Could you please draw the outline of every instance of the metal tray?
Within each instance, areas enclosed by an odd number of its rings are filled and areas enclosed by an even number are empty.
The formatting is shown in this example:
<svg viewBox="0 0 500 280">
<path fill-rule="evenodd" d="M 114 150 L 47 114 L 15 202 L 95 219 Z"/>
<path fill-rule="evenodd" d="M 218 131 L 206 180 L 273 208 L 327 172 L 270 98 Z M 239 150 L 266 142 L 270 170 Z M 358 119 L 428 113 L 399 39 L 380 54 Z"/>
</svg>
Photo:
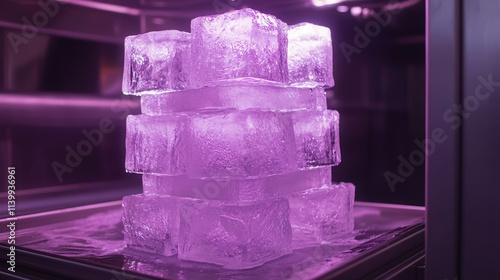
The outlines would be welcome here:
<svg viewBox="0 0 500 280">
<path fill-rule="evenodd" d="M 16 224 L 16 276 L 27 277 L 31 279 L 138 279 L 302 279 L 322 278 L 356 279 L 384 277 L 396 273 L 424 257 L 424 215 L 425 211 L 423 207 L 356 202 L 354 207 L 355 231 L 332 244 L 325 244 L 294 250 L 292 254 L 267 263 L 259 267 L 243 270 L 228 270 L 215 265 L 183 261 L 179 261 L 176 257 L 160 257 L 126 248 L 123 239 L 121 216 L 121 200 L 29 215 L 18 217 Z M 0 247 L 0 257 L 5 264 L 9 247 L 3 238 Z M 3 266 L 0 274 L 11 275 Z M 2 219 L 0 225 L 4 229 L 8 220 Z"/>
</svg>

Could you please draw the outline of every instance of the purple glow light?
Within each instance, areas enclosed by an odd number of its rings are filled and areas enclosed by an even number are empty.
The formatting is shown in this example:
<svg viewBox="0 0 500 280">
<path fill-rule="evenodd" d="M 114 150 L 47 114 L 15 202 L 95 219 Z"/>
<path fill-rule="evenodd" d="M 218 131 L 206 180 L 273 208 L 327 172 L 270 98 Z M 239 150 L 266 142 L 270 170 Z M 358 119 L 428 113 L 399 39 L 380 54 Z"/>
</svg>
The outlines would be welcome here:
<svg viewBox="0 0 500 280">
<path fill-rule="evenodd" d="M 312 4 L 317 7 L 322 7 L 332 5 L 338 4 L 344 2 L 348 0 L 312 0 Z"/>
<path fill-rule="evenodd" d="M 337 7 L 337 11 L 341 13 L 345 13 L 349 11 L 349 7 L 344 5 L 340 5 Z"/>
<path fill-rule="evenodd" d="M 361 7 L 355 6 L 357 7 L 352 7 L 351 9 L 351 13 L 353 16 L 357 16 L 361 15 L 361 14 L 363 10 Z"/>
</svg>

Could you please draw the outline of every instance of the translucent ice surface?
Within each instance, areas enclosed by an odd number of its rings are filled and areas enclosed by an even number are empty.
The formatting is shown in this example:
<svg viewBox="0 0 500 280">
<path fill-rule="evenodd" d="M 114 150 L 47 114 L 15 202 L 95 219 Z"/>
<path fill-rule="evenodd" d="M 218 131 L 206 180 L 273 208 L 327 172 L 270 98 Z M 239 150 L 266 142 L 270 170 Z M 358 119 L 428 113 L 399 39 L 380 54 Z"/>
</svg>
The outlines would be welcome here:
<svg viewBox="0 0 500 280">
<path fill-rule="evenodd" d="M 199 17 L 191 20 L 192 44 L 192 82 L 196 87 L 217 85 L 227 81 L 257 82 L 262 84 L 271 83 L 288 83 L 287 58 L 287 25 L 273 16 L 264 14 L 248 8 L 233 11 L 218 15 Z"/>
<path fill-rule="evenodd" d="M 294 193 L 288 196 L 291 210 L 290 215 L 290 221 L 292 226 L 294 245 L 301 244 L 325 242 L 332 241 L 341 234 L 346 233 L 353 230 L 354 223 L 353 214 L 354 193 L 355 189 L 354 185 L 350 183 L 339 183 L 327 187 Z"/>
<path fill-rule="evenodd" d="M 124 94 L 140 95 L 142 114 L 127 117 L 125 170 L 143 175 L 143 194 L 127 196 L 123 199 L 123 219 L 125 240 L 128 247 L 148 252 L 130 251 L 161 259 L 148 253 L 178 257 L 164 258 L 195 267 L 191 261 L 219 265 L 226 269 L 245 269 L 258 266 L 291 253 L 293 248 L 299 250 L 324 243 L 328 246 L 353 229 L 354 186 L 348 183 L 332 184 L 331 166 L 340 164 L 339 115 L 337 111 L 327 110 L 325 88 L 334 86 L 331 35 L 328 28 L 306 23 L 288 26 L 275 17 L 247 8 L 216 15 L 199 17 L 191 21 L 191 34 L 172 30 L 146 33 L 125 38 Z"/>
<path fill-rule="evenodd" d="M 331 184 L 331 166 L 319 168 L 299 171 L 286 174 L 253 179 L 200 179 L 190 178 L 184 175 L 176 176 L 162 176 L 146 174 L 143 175 L 143 189 L 145 194 L 153 194 L 170 195 L 212 200 L 227 200 L 231 201 L 252 200 L 264 199 L 272 197 L 276 197 L 300 191 L 327 186 Z"/>
<path fill-rule="evenodd" d="M 125 196 L 122 201 L 123 209 L 124 238 L 128 246 L 139 250 L 151 252 L 166 256 L 177 255 L 177 248 L 179 225 L 179 198 L 166 196 L 149 196 L 140 194 L 136 195 Z"/>
<path fill-rule="evenodd" d="M 290 85 L 301 87 L 331 87 L 334 85 L 333 72 L 333 55 L 330 29 L 326 27 L 316 25 L 309 23 L 301 23 L 289 27 L 288 34 L 288 66 Z"/>
<path fill-rule="evenodd" d="M 186 170 L 185 161 L 186 129 L 187 117 L 181 114 L 173 114 L 155 117 L 143 115 L 128 115 L 127 120 L 126 143 L 126 158 L 125 167 L 128 172 L 179 175 L 184 174 Z"/>
<path fill-rule="evenodd" d="M 292 114 L 294 124 L 295 140 L 297 147 L 298 164 L 299 168 L 307 168 L 325 165 L 338 165 L 341 160 L 339 137 L 339 115 L 337 111 L 333 110 L 326 110 L 321 112 L 307 111 L 299 111 Z"/>
<path fill-rule="evenodd" d="M 295 148 L 295 138 L 290 114 L 265 111 L 255 111 L 251 110 L 241 111 L 229 111 L 224 111 L 195 114 L 191 116 L 189 121 L 188 160 L 189 164 L 187 170 L 188 176 L 206 178 L 238 178 L 259 177 L 289 173 L 297 169 L 297 158 Z"/>
<path fill-rule="evenodd" d="M 188 87 L 189 58 L 191 34 L 174 30 L 163 31 L 151 32 L 134 36 L 130 36 L 125 39 L 125 51 L 124 70 L 122 90 L 126 94 L 140 95 L 149 93 L 153 93 L 182 90 Z"/>
<path fill-rule="evenodd" d="M 306 89 L 287 87 L 261 86 L 239 85 L 241 86 L 230 86 L 208 87 L 198 89 L 179 92 L 172 92 L 155 95 L 143 95 L 141 98 L 141 105 L 142 113 L 150 115 L 160 115 L 175 112 L 182 112 L 206 109 L 227 109 L 231 108 L 239 110 L 252 109 L 258 109 L 276 111 L 317 110 L 326 110 L 326 96 L 324 90 L 320 88 L 310 89 Z"/>
<path fill-rule="evenodd" d="M 180 211 L 179 251 L 178 255 L 179 259 L 217 264 L 232 269 L 241 269 L 254 267 L 292 252 L 292 237 L 289 219 L 289 209 L 288 200 L 281 198 L 250 202 L 233 203 L 214 201 L 195 201 L 182 205 Z"/>
<path fill-rule="evenodd" d="M 263 177 L 284 174 L 303 169 L 340 164 L 339 123 L 338 112 L 330 110 L 324 111 L 307 111 L 281 112 L 250 110 L 240 110 L 210 110 L 187 114 L 181 113 L 168 113 L 158 116 L 141 115 L 129 116 L 127 120 L 126 155 L 126 168 L 128 172 L 164 175 L 187 175 L 192 178 L 209 178 L 213 179 L 230 178 L 238 179 Z"/>
</svg>

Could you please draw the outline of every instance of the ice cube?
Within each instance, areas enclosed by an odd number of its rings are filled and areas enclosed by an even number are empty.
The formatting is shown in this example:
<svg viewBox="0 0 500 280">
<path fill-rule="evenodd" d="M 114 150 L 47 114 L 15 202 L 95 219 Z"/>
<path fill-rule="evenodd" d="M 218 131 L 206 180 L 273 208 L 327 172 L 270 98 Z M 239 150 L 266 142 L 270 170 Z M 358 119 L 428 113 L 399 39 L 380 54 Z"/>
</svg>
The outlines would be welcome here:
<svg viewBox="0 0 500 280">
<path fill-rule="evenodd" d="M 327 110 L 322 112 L 312 111 L 300 111 L 292 113 L 295 135 L 295 141 L 297 146 L 298 168 L 308 168 L 325 165 L 338 165 L 341 161 L 339 137 L 339 115 L 337 111 L 333 110 Z"/>
<path fill-rule="evenodd" d="M 185 174 L 186 170 L 185 159 L 185 155 L 186 133 L 185 128 L 187 121 L 187 116 L 182 114 L 172 114 L 154 117 L 141 114 L 143 115 L 128 115 L 127 120 L 126 143 L 126 158 L 125 167 L 128 172 L 143 173 L 176 175 Z"/>
<path fill-rule="evenodd" d="M 126 171 L 131 172 L 164 175 L 187 175 L 193 178 L 256 178 L 289 173 L 298 170 L 330 165 L 339 165 L 340 155 L 338 124 L 338 111 L 312 111 L 280 112 L 249 110 L 240 111 L 234 110 L 209 110 L 187 115 L 183 113 L 170 113 L 159 116 L 138 115 L 127 118 L 126 158 Z"/>
<path fill-rule="evenodd" d="M 330 185 L 332 180 L 332 171 L 330 166 L 327 166 L 318 168 L 302 170 L 279 176 L 273 176 L 265 178 L 266 179 L 265 192 L 273 195 L 274 196 L 281 196 L 296 192 L 302 191 L 315 188 L 321 188 Z"/>
<path fill-rule="evenodd" d="M 287 25 L 273 16 L 264 14 L 248 8 L 232 11 L 220 15 L 199 17 L 191 20 L 192 44 L 192 83 L 197 87 L 218 85 L 225 81 L 256 82 L 263 84 L 270 83 L 288 83 L 287 58 Z"/>
<path fill-rule="evenodd" d="M 331 33 L 329 28 L 308 23 L 302 23 L 288 27 L 288 67 L 290 83 L 294 86 L 301 87 L 331 87 L 334 85 L 333 72 L 333 53 L 332 48 Z"/>
<path fill-rule="evenodd" d="M 210 200 L 202 200 L 189 202 L 181 206 L 180 211 L 179 252 L 178 259 L 217 264 L 230 269 L 243 269 L 258 266 L 266 262 L 291 253 L 291 229 L 289 219 L 289 208 L 288 201 L 283 198 L 279 198 L 250 202 L 222 202 Z"/>
<path fill-rule="evenodd" d="M 162 176 L 147 174 L 143 174 L 143 187 L 144 193 L 151 194 L 158 194 L 212 200 L 238 201 L 248 199 L 252 192 L 255 196 L 251 198 L 258 199 L 266 198 L 260 190 L 262 189 L 263 178 L 253 179 L 214 179 L 208 178 L 204 179 L 198 178 L 191 178 L 185 175 L 173 176 Z"/>
<path fill-rule="evenodd" d="M 192 115 L 189 120 L 188 165 L 187 170 L 188 176 L 196 178 L 238 178 L 261 177 L 288 173 L 297 170 L 297 161 L 293 128 L 290 114 L 266 111 L 248 110 L 243 111 L 225 110 L 226 111 L 206 112 Z"/>
<path fill-rule="evenodd" d="M 175 30 L 166 30 L 125 37 L 125 53 L 123 82 L 122 89 L 125 94 L 141 95 L 161 92 L 182 90 L 188 88 L 189 59 L 191 34 Z"/>
<path fill-rule="evenodd" d="M 204 179 L 190 178 L 184 175 L 176 176 L 162 176 L 146 174 L 143 175 L 143 189 L 145 194 L 152 194 L 169 195 L 202 199 L 236 201 L 266 199 L 264 198 L 276 197 L 313 188 L 320 188 L 331 184 L 331 166 L 312 169 L 302 170 L 286 174 L 253 179 Z"/>
<path fill-rule="evenodd" d="M 321 242 L 326 242 L 333 241 L 340 235 L 352 231 L 354 226 L 353 214 L 354 192 L 355 188 L 353 184 L 349 183 L 338 183 L 326 187 L 313 189 L 301 192 L 294 193 L 288 196 L 290 205 L 290 220 L 292 227 L 294 247 Z"/>
<path fill-rule="evenodd" d="M 179 198 L 159 195 L 151 196 L 141 194 L 126 196 L 122 199 L 123 213 L 124 235 L 127 246 L 138 250 L 150 252 L 166 256 L 169 256 L 177 254 L 179 223 Z"/>
<path fill-rule="evenodd" d="M 160 115 L 175 112 L 181 112 L 208 109 L 226 109 L 233 108 L 238 110 L 253 109 L 258 109 L 276 111 L 317 110 L 326 110 L 326 96 L 324 90 L 320 88 L 310 89 L 303 89 L 288 87 L 258 86 L 241 85 L 239 86 L 223 86 L 182 91 L 183 92 L 173 92 L 155 95 L 143 95 L 141 98 L 141 107 L 142 113 L 150 115 Z"/>
</svg>

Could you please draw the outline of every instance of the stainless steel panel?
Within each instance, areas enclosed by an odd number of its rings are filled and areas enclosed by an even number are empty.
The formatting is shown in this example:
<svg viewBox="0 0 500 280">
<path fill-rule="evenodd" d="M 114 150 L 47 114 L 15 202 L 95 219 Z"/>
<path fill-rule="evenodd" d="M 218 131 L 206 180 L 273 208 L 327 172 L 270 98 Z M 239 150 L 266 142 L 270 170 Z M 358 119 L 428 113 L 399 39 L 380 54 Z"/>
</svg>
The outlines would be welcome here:
<svg viewBox="0 0 500 280">
<path fill-rule="evenodd" d="M 459 19 L 460 1 L 436 0 L 427 0 L 427 117 L 426 124 L 427 128 L 426 139 L 433 139 L 433 134 L 437 131 L 446 136 L 447 140 L 441 143 L 431 140 L 434 144 L 434 149 L 427 152 L 426 171 L 426 279 L 455 279 L 458 273 L 459 239 L 459 209 L 458 205 L 460 192 L 460 129 L 453 129 L 442 116 L 454 104 L 458 102 L 460 94 L 460 33 Z M 434 137 L 439 139 L 443 137 Z"/>
<path fill-rule="evenodd" d="M 463 0 L 463 98 L 460 102 L 465 109 L 461 118 L 463 129 L 462 193 L 461 210 L 462 215 L 461 224 L 461 254 L 460 279 L 500 279 L 500 258 L 497 254 L 500 250 L 500 185 L 499 181 L 500 163 L 500 81 L 500 1 L 482 0 Z"/>
</svg>

